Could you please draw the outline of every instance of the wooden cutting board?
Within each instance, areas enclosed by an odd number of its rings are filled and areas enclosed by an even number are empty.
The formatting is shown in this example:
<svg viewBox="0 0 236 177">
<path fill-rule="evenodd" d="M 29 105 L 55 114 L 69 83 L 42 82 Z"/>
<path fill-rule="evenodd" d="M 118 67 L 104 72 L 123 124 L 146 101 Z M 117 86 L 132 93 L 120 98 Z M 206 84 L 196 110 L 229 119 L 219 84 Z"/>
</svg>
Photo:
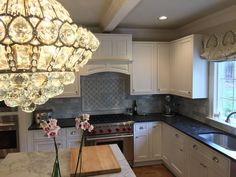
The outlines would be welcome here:
<svg viewBox="0 0 236 177">
<path fill-rule="evenodd" d="M 83 147 L 82 156 L 82 176 L 88 176 L 105 174 L 110 173 L 116 173 L 121 171 L 121 169 L 119 164 L 117 160 L 112 151 L 111 147 L 108 145 L 101 145 L 97 146 L 89 146 Z M 70 172 L 71 176 L 73 176 L 75 169 L 77 158 L 79 152 L 79 148 L 72 148 L 71 151 Z M 79 170 L 79 165 L 78 167 L 78 172 Z"/>
</svg>

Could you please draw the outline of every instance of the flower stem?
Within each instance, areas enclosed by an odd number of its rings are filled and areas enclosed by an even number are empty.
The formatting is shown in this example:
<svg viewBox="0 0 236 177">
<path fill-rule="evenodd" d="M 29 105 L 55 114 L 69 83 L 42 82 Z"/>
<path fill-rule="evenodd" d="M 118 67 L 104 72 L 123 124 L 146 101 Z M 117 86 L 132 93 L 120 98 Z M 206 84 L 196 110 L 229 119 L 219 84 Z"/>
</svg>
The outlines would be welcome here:
<svg viewBox="0 0 236 177">
<path fill-rule="evenodd" d="M 76 176 L 78 169 L 79 162 L 80 162 L 80 166 L 79 177 L 81 176 L 82 162 L 82 152 L 84 137 L 84 131 L 82 131 L 82 135 L 81 139 L 79 152 L 76 165 L 75 174 L 74 172 L 74 177 L 76 177 Z"/>
</svg>

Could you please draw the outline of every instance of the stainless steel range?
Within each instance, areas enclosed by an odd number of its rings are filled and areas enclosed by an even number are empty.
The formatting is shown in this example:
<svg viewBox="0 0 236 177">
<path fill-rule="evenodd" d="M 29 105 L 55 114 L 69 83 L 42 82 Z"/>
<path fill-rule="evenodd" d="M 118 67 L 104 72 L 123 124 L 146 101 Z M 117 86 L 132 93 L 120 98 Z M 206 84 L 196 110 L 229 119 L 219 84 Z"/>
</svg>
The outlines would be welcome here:
<svg viewBox="0 0 236 177">
<path fill-rule="evenodd" d="M 93 124 L 95 128 L 92 132 L 87 134 L 86 136 L 85 145 L 96 145 L 113 144 L 117 144 L 124 155 L 126 159 L 129 163 L 131 166 L 133 163 L 133 124 L 132 117 L 127 115 L 121 114 L 111 114 L 109 115 L 101 115 L 91 116 L 90 119 L 91 124 Z"/>
</svg>

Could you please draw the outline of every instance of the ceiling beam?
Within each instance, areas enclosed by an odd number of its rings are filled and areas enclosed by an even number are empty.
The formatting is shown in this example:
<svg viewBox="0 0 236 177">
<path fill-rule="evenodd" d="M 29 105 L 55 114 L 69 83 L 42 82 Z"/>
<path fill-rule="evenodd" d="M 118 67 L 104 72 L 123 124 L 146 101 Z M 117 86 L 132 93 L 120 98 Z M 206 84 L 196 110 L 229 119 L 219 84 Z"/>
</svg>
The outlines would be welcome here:
<svg viewBox="0 0 236 177">
<path fill-rule="evenodd" d="M 108 32 L 113 31 L 120 23 L 136 6 L 141 0 L 112 0 L 107 10 L 104 14 L 103 18 L 101 20 L 101 26 L 103 29 L 103 31 Z"/>
</svg>

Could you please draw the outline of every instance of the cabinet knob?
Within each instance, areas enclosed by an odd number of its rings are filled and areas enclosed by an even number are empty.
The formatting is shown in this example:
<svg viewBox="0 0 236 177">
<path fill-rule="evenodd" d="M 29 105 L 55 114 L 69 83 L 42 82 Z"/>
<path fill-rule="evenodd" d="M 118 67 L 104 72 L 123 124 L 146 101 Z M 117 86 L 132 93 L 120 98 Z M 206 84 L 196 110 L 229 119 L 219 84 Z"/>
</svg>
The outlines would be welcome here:
<svg viewBox="0 0 236 177">
<path fill-rule="evenodd" d="M 175 137 L 178 138 L 180 136 L 177 134 L 175 134 Z"/>
<path fill-rule="evenodd" d="M 183 149 L 178 149 L 182 152 L 183 152 Z"/>
<path fill-rule="evenodd" d="M 143 130 L 145 128 L 141 126 L 141 127 L 138 128 L 141 130 Z"/>
<path fill-rule="evenodd" d="M 61 143 L 57 143 L 58 147 L 59 146 L 63 145 Z"/>
<path fill-rule="evenodd" d="M 219 163 L 219 159 L 218 158 L 214 156 L 212 159 L 214 162 Z"/>
<path fill-rule="evenodd" d="M 135 89 L 132 89 L 132 92 L 135 92 Z"/>
<path fill-rule="evenodd" d="M 198 147 L 195 143 L 193 146 L 193 149 L 198 150 Z"/>
<path fill-rule="evenodd" d="M 205 164 L 201 163 L 200 164 L 203 168 L 207 168 L 207 166 Z"/>
<path fill-rule="evenodd" d="M 71 133 L 70 131 L 70 135 L 75 135 L 76 133 L 76 131 L 72 131 Z"/>
</svg>

